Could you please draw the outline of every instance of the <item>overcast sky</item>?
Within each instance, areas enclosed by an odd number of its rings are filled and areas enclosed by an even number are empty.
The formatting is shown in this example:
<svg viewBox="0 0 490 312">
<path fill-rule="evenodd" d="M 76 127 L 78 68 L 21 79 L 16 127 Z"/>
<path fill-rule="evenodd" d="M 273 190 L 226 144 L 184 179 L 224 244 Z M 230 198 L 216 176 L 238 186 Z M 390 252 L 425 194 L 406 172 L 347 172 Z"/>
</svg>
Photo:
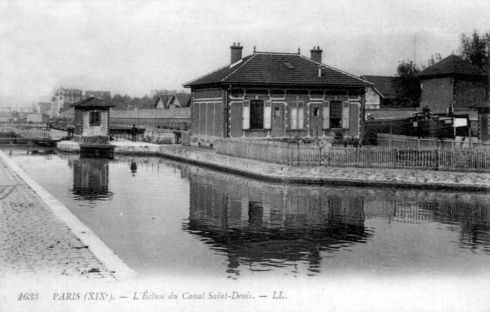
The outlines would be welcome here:
<svg viewBox="0 0 490 312">
<path fill-rule="evenodd" d="M 253 53 L 254 45 L 258 51 L 295 53 L 301 47 L 301 54 L 308 56 L 314 45 L 323 48 L 323 63 L 356 75 L 394 75 L 399 61 L 416 59 L 418 65 L 425 64 L 430 55 L 438 53 L 445 57 L 458 50 L 460 33 L 470 33 L 475 29 L 485 32 L 490 29 L 490 1 L 429 1 L 323 0 L 267 1 L 263 0 L 219 1 L 184 1 L 17 1 L 1 0 L 0 8 L 0 106 L 22 106 L 50 99 L 53 89 L 60 86 L 78 88 L 84 90 L 103 90 L 140 97 L 155 89 L 183 89 L 182 84 L 227 64 L 230 59 L 230 44 L 241 42 L 244 56 Z"/>
</svg>

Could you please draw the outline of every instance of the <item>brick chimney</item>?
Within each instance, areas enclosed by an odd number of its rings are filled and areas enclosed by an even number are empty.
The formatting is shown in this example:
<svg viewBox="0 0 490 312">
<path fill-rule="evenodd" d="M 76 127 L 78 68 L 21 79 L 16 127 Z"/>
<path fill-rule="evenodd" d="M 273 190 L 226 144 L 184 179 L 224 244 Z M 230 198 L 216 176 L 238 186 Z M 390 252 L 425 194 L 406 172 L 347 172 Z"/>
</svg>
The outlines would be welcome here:
<svg viewBox="0 0 490 312">
<path fill-rule="evenodd" d="M 322 51 L 318 45 L 317 47 L 313 47 L 313 48 L 314 49 L 310 50 L 311 54 L 311 59 L 316 62 L 321 63 L 322 61 Z"/>
<path fill-rule="evenodd" d="M 237 44 L 233 43 L 233 46 L 229 47 L 231 48 L 231 64 L 233 64 L 237 62 L 242 59 L 242 51 L 243 47 L 239 45 L 241 44 L 239 43 Z"/>
</svg>

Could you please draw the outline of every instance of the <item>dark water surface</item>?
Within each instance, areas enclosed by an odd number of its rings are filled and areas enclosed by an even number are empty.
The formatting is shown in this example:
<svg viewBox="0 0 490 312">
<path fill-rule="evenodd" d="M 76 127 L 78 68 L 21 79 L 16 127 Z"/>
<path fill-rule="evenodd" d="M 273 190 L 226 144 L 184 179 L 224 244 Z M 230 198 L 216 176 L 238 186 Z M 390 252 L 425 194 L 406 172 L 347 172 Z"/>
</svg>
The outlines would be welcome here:
<svg viewBox="0 0 490 312">
<path fill-rule="evenodd" d="M 454 275 L 475 276 L 490 271 L 490 194 L 435 191 L 320 186 L 304 186 L 272 184 L 158 158 L 118 157 L 114 160 L 80 159 L 78 155 L 54 154 L 27 155 L 25 150 L 12 151 L 12 158 L 32 177 L 65 205 L 109 247 L 133 269 L 143 276 L 166 275 L 201 277 L 209 276 L 235 278 L 253 275 L 258 277 L 363 275 L 402 276 L 406 274 L 450 276 Z"/>
</svg>

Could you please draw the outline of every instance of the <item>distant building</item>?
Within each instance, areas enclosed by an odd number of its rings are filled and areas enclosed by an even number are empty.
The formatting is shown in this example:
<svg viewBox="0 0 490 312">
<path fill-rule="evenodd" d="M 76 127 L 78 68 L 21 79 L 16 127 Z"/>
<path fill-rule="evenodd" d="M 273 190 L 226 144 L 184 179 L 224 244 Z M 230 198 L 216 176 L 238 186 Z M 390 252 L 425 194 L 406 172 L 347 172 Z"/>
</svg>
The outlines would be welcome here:
<svg viewBox="0 0 490 312">
<path fill-rule="evenodd" d="M 420 107 L 428 106 L 432 113 L 447 113 L 450 106 L 455 111 L 467 111 L 471 106 L 479 104 L 485 100 L 488 90 L 488 78 L 486 73 L 462 58 L 461 56 L 451 55 L 422 71 L 418 75 L 421 81 L 421 87 L 422 91 Z"/>
<path fill-rule="evenodd" d="M 154 97 L 160 95 L 169 95 L 177 93 L 179 93 L 175 90 L 168 90 L 164 89 L 162 90 L 151 90 L 150 95 L 150 97 Z M 183 91 L 182 91 L 180 92 L 185 92 Z"/>
<path fill-rule="evenodd" d="M 392 85 L 393 77 L 389 76 L 376 76 L 364 75 L 360 77 L 374 84 L 374 86 L 366 88 L 366 109 L 379 109 L 385 107 L 392 107 L 396 106 L 398 98 L 397 99 L 396 93 Z"/>
<path fill-rule="evenodd" d="M 404 104 L 403 99 L 398 98 L 394 89 L 392 83 L 394 77 L 390 76 L 377 76 L 363 75 L 362 78 L 374 84 L 374 86 L 368 87 L 366 89 L 366 120 L 375 119 L 386 119 L 409 118 L 414 113 L 418 111 L 418 108 L 414 108 L 400 107 L 400 104 Z"/>
<path fill-rule="evenodd" d="M 168 108 L 169 103 L 172 96 L 173 95 L 167 94 L 161 94 L 156 96 L 156 99 L 154 104 L 154 108 L 157 109 L 163 109 Z"/>
<path fill-rule="evenodd" d="M 169 104 L 170 105 L 174 105 L 177 107 L 190 107 L 192 97 L 190 93 L 181 92 L 177 92 L 179 93 L 174 94 L 172 100 Z"/>
<path fill-rule="evenodd" d="M 110 91 L 94 91 L 86 90 L 85 93 L 84 98 L 91 98 L 89 97 L 97 98 L 104 101 L 109 102 L 111 99 L 111 95 Z"/>
<path fill-rule="evenodd" d="M 13 113 L 11 112 L 0 112 L 0 122 L 5 123 L 10 123 L 15 121 L 15 117 Z"/>
<path fill-rule="evenodd" d="M 60 111 L 60 117 L 71 120 L 73 120 L 75 116 L 75 110 L 74 108 L 69 106 L 68 107 L 64 106 Z"/>
<path fill-rule="evenodd" d="M 42 114 L 47 114 L 49 116 L 51 112 L 51 102 L 41 102 L 39 103 L 38 104 L 38 109 L 37 111 Z"/>
<path fill-rule="evenodd" d="M 158 95 L 154 105 L 155 108 L 160 109 L 178 108 L 189 107 L 191 102 L 191 94 L 182 92 L 183 93 L 170 94 L 166 94 Z"/>
<path fill-rule="evenodd" d="M 26 116 L 26 120 L 27 122 L 40 123 L 45 123 L 49 122 L 49 115 L 45 114 L 37 113 L 28 113 Z"/>
<path fill-rule="evenodd" d="M 78 89 L 58 88 L 60 89 L 55 90 L 54 95 L 52 99 L 50 117 L 60 117 L 60 110 L 65 106 L 82 100 L 83 95 L 83 91 Z"/>
</svg>

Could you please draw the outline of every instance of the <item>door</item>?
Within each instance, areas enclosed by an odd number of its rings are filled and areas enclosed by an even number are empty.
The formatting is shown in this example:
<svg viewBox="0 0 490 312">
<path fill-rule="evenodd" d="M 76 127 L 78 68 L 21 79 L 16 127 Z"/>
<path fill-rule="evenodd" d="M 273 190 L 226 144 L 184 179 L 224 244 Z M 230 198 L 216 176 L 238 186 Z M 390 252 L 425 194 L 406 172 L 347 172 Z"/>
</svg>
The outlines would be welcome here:
<svg viewBox="0 0 490 312">
<path fill-rule="evenodd" d="M 323 104 L 321 103 L 312 103 L 309 110 L 310 116 L 310 120 L 309 135 L 313 137 L 318 137 L 323 136 L 323 113 L 322 108 Z"/>
</svg>

